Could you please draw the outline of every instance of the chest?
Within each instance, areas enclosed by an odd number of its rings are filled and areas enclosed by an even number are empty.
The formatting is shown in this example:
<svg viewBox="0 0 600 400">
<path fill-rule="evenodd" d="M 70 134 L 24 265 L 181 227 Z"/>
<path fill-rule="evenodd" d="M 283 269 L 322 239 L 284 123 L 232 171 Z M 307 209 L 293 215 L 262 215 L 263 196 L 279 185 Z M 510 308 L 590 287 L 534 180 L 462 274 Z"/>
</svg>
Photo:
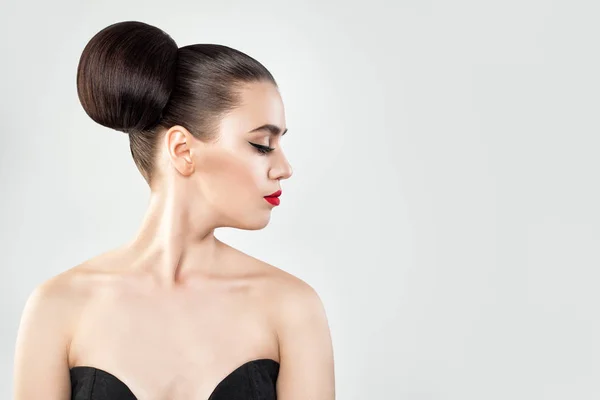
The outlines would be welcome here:
<svg viewBox="0 0 600 400">
<path fill-rule="evenodd" d="M 119 381 L 113 384 L 125 384 L 139 399 L 152 400 L 171 400 L 188 399 L 207 400 L 221 383 L 234 382 L 236 374 L 242 373 L 247 381 L 250 373 L 260 376 L 261 371 L 250 360 L 265 359 L 279 359 L 276 335 L 265 307 L 258 299 L 240 295 L 231 294 L 227 296 L 193 295 L 164 298 L 131 293 L 123 295 L 96 298 L 87 305 L 79 320 L 70 347 L 69 356 L 70 366 L 94 366 L 102 370 L 95 373 L 108 372 Z"/>
</svg>

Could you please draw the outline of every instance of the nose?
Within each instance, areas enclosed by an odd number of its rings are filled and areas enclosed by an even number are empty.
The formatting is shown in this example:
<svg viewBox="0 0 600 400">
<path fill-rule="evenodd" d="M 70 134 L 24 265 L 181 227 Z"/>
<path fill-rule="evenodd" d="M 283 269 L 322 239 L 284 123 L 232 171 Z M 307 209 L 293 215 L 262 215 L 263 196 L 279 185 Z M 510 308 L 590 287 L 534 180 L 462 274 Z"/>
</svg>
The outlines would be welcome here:
<svg viewBox="0 0 600 400">
<path fill-rule="evenodd" d="M 276 156 L 276 161 L 273 165 L 269 171 L 269 178 L 274 180 L 287 179 L 291 177 L 293 173 L 293 170 L 290 164 L 286 158 L 280 151 L 277 158 Z"/>
</svg>

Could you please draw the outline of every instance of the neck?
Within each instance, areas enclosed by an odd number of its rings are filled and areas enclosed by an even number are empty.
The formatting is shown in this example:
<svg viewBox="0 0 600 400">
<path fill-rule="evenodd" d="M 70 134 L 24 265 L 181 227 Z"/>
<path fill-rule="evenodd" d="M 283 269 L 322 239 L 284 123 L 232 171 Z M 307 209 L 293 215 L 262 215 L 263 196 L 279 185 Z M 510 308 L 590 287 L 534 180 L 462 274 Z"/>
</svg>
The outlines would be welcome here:
<svg viewBox="0 0 600 400">
<path fill-rule="evenodd" d="M 193 215 L 189 213 L 190 208 L 188 203 L 184 201 L 177 202 L 175 195 L 152 193 L 147 211 L 144 217 L 142 224 L 135 237 L 127 246 L 135 256 L 135 268 L 150 273 L 161 287 L 173 287 L 181 285 L 191 276 L 200 277 L 210 277 L 218 272 L 217 258 L 226 245 L 219 241 L 214 235 L 215 226 L 211 225 L 211 217 L 207 210 L 198 212 L 199 207 L 195 206 Z"/>
</svg>

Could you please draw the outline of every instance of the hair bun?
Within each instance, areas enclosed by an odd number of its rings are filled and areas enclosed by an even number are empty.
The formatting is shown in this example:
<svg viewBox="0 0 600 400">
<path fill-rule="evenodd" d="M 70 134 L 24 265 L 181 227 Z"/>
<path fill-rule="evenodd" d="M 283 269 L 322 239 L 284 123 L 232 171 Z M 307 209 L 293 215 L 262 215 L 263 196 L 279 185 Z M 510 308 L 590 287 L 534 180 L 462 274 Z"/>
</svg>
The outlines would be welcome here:
<svg viewBox="0 0 600 400">
<path fill-rule="evenodd" d="M 162 112 L 168 101 L 174 85 L 175 72 L 178 50 L 178 46 L 170 36 L 159 28 L 137 21 L 125 21 L 110 25 L 94 35 L 85 47 L 80 58 L 77 71 L 77 90 L 79 99 L 86 113 L 95 121 L 104 126 L 127 133 L 150 129 L 160 121 Z"/>
</svg>

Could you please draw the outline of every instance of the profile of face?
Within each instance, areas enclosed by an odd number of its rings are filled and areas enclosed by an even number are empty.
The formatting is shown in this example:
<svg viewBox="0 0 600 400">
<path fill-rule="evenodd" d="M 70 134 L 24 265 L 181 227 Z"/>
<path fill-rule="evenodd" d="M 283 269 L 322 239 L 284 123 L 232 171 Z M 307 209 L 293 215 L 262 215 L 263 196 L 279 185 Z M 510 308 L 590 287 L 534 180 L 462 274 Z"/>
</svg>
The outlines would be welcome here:
<svg viewBox="0 0 600 400">
<path fill-rule="evenodd" d="M 215 225 L 250 230 L 262 229 L 269 223 L 272 208 L 277 207 L 264 198 L 282 189 L 281 204 L 285 204 L 285 195 L 280 182 L 291 177 L 292 169 L 284 154 L 281 143 L 283 134 L 287 130 L 282 99 L 276 86 L 268 82 L 246 83 L 240 92 L 241 104 L 221 119 L 218 129 L 218 139 L 212 143 L 191 138 L 189 153 L 193 163 L 193 171 L 185 177 L 186 197 L 191 203 L 192 214 L 195 207 L 193 203 L 197 201 L 198 207 L 198 218 L 206 217 L 206 211 L 216 218 Z M 264 153 L 260 148 L 272 148 L 273 150 Z"/>
</svg>

